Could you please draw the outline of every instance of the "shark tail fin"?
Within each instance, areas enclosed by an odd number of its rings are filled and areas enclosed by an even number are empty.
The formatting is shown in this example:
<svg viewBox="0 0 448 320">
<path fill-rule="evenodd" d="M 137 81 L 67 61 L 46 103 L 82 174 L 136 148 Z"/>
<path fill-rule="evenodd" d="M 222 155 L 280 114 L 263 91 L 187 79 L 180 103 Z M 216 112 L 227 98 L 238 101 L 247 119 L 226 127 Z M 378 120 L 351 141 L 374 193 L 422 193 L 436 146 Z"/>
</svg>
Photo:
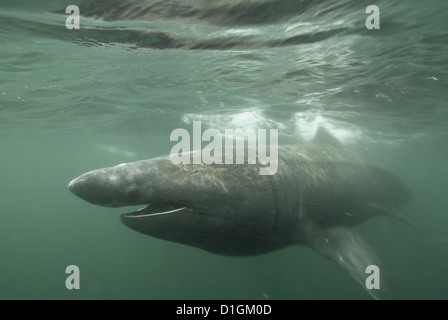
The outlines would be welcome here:
<svg viewBox="0 0 448 320">
<path fill-rule="evenodd" d="M 311 227 L 306 238 L 305 244 L 332 260 L 349 273 L 352 278 L 368 291 L 368 293 L 376 299 L 393 299 L 393 294 L 388 282 L 384 269 L 380 260 L 375 253 L 360 235 L 350 229 L 343 227 L 337 227 L 325 229 L 317 227 Z M 377 266 L 380 274 L 379 281 L 379 289 L 367 289 L 366 280 L 370 275 L 366 269 L 369 265 Z"/>
</svg>

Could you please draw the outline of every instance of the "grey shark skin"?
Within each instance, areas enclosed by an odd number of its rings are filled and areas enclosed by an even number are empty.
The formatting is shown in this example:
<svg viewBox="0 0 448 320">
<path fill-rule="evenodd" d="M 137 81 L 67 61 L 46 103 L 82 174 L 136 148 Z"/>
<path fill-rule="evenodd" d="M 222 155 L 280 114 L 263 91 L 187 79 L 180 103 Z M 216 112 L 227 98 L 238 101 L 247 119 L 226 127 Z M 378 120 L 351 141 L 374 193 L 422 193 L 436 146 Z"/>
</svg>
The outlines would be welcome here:
<svg viewBox="0 0 448 320">
<path fill-rule="evenodd" d="M 278 172 L 273 175 L 259 175 L 260 165 L 203 165 L 187 164 L 173 165 L 168 156 L 123 164 L 86 173 L 70 182 L 69 187 L 72 192 L 87 201 L 101 206 L 118 207 L 136 205 L 148 205 L 137 211 L 121 215 L 121 221 L 131 229 L 158 238 L 194 246 L 217 254 L 237 256 L 259 254 L 297 244 L 308 246 L 336 262 L 365 288 L 367 265 L 378 265 L 381 271 L 381 288 L 368 290 L 374 298 L 391 298 L 392 296 L 381 261 L 360 235 L 348 228 L 375 216 L 389 214 L 411 196 L 403 182 L 391 173 L 343 149 L 339 142 L 324 129 L 319 129 L 314 141 L 302 147 L 279 146 Z"/>
</svg>

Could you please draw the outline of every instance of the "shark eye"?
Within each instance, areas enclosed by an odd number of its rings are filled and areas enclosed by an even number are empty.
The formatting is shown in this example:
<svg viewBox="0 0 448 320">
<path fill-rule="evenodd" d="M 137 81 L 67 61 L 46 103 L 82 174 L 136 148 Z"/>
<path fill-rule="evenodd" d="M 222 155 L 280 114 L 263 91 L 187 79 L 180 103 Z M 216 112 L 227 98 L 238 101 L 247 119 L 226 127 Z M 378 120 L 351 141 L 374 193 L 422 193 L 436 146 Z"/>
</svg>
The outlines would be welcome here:
<svg viewBox="0 0 448 320">
<path fill-rule="evenodd" d="M 136 197 L 138 194 L 138 188 L 136 184 L 133 184 L 126 188 L 126 189 L 124 193 L 126 197 Z"/>
</svg>

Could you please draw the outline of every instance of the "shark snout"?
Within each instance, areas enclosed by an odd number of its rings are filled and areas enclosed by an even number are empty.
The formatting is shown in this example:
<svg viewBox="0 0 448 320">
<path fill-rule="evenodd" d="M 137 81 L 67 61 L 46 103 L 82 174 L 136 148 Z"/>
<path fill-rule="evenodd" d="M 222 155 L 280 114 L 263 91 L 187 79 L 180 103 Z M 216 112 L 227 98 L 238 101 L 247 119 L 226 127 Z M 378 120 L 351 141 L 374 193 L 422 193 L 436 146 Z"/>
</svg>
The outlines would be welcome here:
<svg viewBox="0 0 448 320">
<path fill-rule="evenodd" d="M 110 199 L 106 199 L 106 194 L 102 192 L 101 186 L 96 183 L 87 173 L 76 178 L 69 182 L 68 187 L 71 192 L 80 198 L 88 202 L 99 205 L 106 206 L 112 206 L 108 203 Z"/>
<path fill-rule="evenodd" d="M 80 198 L 90 203 L 97 205 L 109 207 L 118 207 L 130 205 L 139 205 L 138 198 L 138 190 L 137 186 L 129 181 L 123 181 L 120 176 L 113 174 L 107 174 L 101 170 L 95 170 L 84 174 L 70 181 L 68 187 L 71 192 Z"/>
<path fill-rule="evenodd" d="M 87 200 L 89 192 L 88 191 L 88 186 L 87 188 L 88 183 L 86 183 L 84 176 L 80 176 L 70 181 L 68 185 L 69 190 L 74 194 L 79 197 L 83 199 Z"/>
</svg>

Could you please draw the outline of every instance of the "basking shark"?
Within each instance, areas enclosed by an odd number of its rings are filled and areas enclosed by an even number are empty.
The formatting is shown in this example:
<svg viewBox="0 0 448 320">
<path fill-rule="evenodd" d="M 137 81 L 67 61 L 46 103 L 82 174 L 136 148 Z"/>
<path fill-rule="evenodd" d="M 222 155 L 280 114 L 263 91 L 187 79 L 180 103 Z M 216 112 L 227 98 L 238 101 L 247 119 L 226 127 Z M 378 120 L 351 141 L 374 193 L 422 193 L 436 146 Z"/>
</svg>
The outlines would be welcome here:
<svg viewBox="0 0 448 320">
<path fill-rule="evenodd" d="M 236 165 L 216 164 L 207 165 L 195 164 L 173 164 L 168 156 L 122 164 L 88 172 L 71 181 L 68 186 L 74 194 L 93 204 L 110 207 L 145 205 L 141 210 L 121 215 L 121 221 L 130 228 L 147 235 L 196 247 L 221 255 L 241 256 L 260 254 L 296 244 L 306 245 L 334 261 L 349 273 L 352 278 L 365 287 L 367 266 L 376 265 L 383 271 L 381 261 L 361 236 L 349 228 L 375 216 L 393 215 L 398 206 L 410 198 L 410 193 L 404 183 L 392 173 L 344 149 L 339 141 L 324 129 L 320 127 L 313 141 L 301 146 L 278 146 L 278 172 L 273 175 L 260 175 L 258 164 L 240 164 Z M 393 298 L 385 273 L 381 272 L 381 288 L 367 290 L 375 299 Z"/>
</svg>

